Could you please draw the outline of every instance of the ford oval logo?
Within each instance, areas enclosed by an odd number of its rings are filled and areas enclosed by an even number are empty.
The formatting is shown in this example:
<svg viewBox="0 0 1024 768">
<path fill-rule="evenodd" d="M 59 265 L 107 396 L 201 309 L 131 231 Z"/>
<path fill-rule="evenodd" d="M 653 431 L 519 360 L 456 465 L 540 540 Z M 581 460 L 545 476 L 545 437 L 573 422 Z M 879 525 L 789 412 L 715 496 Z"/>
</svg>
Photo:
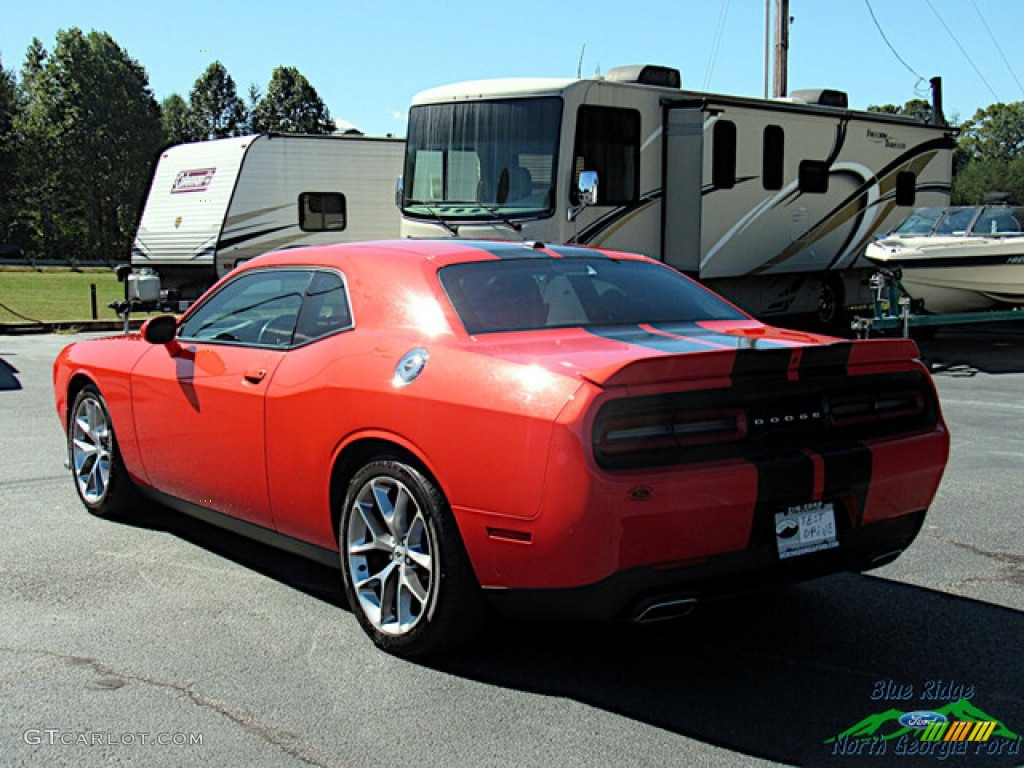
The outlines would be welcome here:
<svg viewBox="0 0 1024 768">
<path fill-rule="evenodd" d="M 932 711 L 913 711 L 902 715 L 899 719 L 899 723 L 904 726 L 916 729 L 923 729 L 933 722 L 947 722 L 946 716 L 940 713 Z"/>
</svg>

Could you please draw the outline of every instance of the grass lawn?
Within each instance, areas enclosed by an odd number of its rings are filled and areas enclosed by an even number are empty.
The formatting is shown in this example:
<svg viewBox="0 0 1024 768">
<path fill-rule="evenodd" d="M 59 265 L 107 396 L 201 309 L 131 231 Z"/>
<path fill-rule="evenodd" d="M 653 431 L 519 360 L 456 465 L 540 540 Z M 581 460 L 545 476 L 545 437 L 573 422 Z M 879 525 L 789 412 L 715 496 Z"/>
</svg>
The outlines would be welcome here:
<svg viewBox="0 0 1024 768">
<path fill-rule="evenodd" d="M 80 273 L 64 268 L 46 268 L 40 272 L 21 267 L 2 267 L 0 271 L 0 323 L 20 323 L 33 321 L 48 322 L 91 320 L 90 284 L 95 284 L 97 293 L 97 318 L 105 320 L 117 320 L 117 314 L 106 305 L 124 297 L 124 285 L 119 283 L 112 269 L 84 268 Z"/>
</svg>

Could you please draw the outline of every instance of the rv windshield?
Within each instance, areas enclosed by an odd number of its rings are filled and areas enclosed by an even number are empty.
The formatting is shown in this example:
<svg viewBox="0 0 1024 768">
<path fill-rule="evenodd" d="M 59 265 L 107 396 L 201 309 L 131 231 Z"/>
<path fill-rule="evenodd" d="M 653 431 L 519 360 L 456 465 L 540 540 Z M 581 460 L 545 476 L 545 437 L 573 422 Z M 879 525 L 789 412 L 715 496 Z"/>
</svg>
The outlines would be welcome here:
<svg viewBox="0 0 1024 768">
<path fill-rule="evenodd" d="M 409 117 L 402 210 L 405 215 L 443 221 L 506 221 L 552 215 L 555 199 L 555 177 L 562 102 L 558 96 L 414 106 Z"/>
</svg>

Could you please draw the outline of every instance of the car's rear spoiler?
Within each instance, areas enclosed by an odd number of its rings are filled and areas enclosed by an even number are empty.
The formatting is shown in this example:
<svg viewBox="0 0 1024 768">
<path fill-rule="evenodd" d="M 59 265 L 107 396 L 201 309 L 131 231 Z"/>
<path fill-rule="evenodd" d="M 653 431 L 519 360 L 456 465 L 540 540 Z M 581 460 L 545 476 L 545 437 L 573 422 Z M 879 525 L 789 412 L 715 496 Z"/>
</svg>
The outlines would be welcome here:
<svg viewBox="0 0 1024 768">
<path fill-rule="evenodd" d="M 585 371 L 580 376 L 602 388 L 648 385 L 700 380 L 713 387 L 711 381 L 719 378 L 724 386 L 736 376 L 761 375 L 771 378 L 779 377 L 788 380 L 797 380 L 810 373 L 860 374 L 906 367 L 919 358 L 919 350 L 914 340 L 901 338 L 848 341 L 786 347 L 757 347 L 655 356 Z"/>
</svg>

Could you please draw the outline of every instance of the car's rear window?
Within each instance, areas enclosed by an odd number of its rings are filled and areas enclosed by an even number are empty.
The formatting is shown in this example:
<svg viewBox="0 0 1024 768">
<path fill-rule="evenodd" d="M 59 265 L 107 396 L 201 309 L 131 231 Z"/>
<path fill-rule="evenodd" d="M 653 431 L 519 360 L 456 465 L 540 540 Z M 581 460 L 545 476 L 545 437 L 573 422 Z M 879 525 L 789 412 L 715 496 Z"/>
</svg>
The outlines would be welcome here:
<svg viewBox="0 0 1024 768">
<path fill-rule="evenodd" d="M 581 326 L 654 324 L 741 319 L 746 316 L 707 290 L 672 270 L 653 263 L 596 257 L 559 259 L 506 259 L 450 265 L 439 270 L 441 282 L 468 334 Z"/>
</svg>

